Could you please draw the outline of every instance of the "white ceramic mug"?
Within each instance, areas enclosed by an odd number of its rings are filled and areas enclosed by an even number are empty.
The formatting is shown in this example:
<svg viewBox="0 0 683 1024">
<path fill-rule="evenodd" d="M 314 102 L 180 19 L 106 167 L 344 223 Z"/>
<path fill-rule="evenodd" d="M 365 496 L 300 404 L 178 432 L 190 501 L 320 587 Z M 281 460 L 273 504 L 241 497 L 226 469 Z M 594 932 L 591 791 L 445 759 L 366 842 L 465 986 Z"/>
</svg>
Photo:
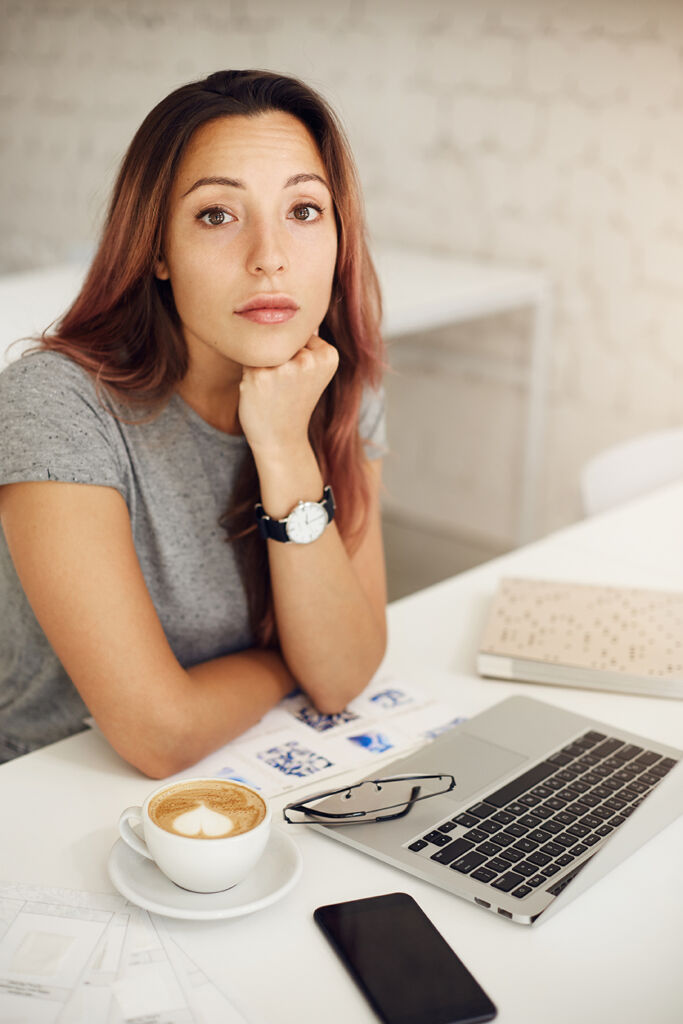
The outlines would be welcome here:
<svg viewBox="0 0 683 1024">
<path fill-rule="evenodd" d="M 118 822 L 121 836 L 130 847 L 142 856 L 154 861 L 162 872 L 177 885 L 187 890 L 204 893 L 224 891 L 241 882 L 254 867 L 263 853 L 270 834 L 272 814 L 268 803 L 261 794 L 247 786 L 226 779 L 206 778 L 193 778 L 167 783 L 150 793 L 143 805 L 130 807 L 123 811 Z M 207 783 L 243 790 L 255 797 L 263 804 L 265 811 L 263 818 L 254 826 L 237 834 L 206 837 L 172 832 L 161 827 L 150 817 L 149 808 L 153 800 L 167 791 L 187 789 L 190 785 Z M 133 829 L 132 824 L 141 824 L 144 840 Z M 189 811 L 196 815 L 200 811 Z"/>
</svg>

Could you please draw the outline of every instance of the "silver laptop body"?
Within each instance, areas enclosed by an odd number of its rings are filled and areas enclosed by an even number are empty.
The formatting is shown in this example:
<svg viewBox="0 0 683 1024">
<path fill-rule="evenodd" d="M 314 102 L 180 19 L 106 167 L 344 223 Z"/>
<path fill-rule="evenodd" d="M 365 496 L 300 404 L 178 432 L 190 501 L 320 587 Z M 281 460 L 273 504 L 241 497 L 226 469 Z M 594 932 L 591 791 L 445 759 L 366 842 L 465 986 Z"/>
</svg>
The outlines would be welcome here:
<svg viewBox="0 0 683 1024">
<path fill-rule="evenodd" d="M 405 817 L 396 820 L 347 826 L 312 826 L 327 835 L 516 922 L 527 925 L 548 918 L 683 813 L 683 751 L 529 698 L 513 696 L 447 732 L 421 749 L 383 767 L 368 778 L 417 773 L 450 773 L 457 779 L 454 791 L 416 803 Z M 465 872 L 452 866 L 460 860 L 447 861 L 449 844 L 473 835 L 471 809 L 486 807 L 486 795 L 515 792 L 518 779 L 529 771 L 550 772 L 548 759 L 566 747 L 572 750 L 583 737 L 596 733 L 622 742 L 624 755 L 636 748 L 678 762 L 638 803 L 636 798 L 622 823 L 582 852 L 571 853 L 583 845 L 580 835 L 560 860 L 572 860 L 547 877 L 541 873 L 552 868 L 540 865 L 532 887 L 527 876 L 506 892 L 475 878 L 476 871 Z M 487 822 L 507 806 L 518 811 L 516 798 L 504 805 L 501 795 Z M 436 846 L 424 838 L 438 832 L 445 827 L 443 845 Z M 546 793 L 552 773 L 531 788 Z M 528 797 L 538 801 L 527 808 L 530 815 L 549 798 Z M 571 762 L 551 768 L 571 775 Z M 528 862 L 519 858 L 509 863 L 509 870 L 517 874 L 517 865 Z M 605 792 L 600 780 L 585 792 Z M 538 838 L 539 832 L 529 825 L 524 834 Z M 536 860 L 540 852 L 549 846 L 536 842 Z M 465 813 L 470 824 L 454 823 Z M 516 847 L 513 839 L 499 854 Z M 576 824 L 589 818 L 574 816 Z M 515 822 L 531 819 L 519 814 Z M 500 879 L 513 877 L 506 872 L 500 873 Z M 572 778 L 563 784 L 572 787 Z M 645 779 L 649 769 L 641 769 Z M 481 844 L 471 852 L 486 848 Z"/>
</svg>

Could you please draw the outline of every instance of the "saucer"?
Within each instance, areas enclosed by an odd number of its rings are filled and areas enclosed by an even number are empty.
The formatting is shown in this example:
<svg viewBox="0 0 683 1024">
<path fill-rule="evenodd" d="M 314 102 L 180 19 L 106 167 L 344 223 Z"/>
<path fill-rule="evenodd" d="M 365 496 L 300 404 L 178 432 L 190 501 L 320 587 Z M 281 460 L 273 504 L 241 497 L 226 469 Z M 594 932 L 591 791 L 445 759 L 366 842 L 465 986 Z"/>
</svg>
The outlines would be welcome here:
<svg viewBox="0 0 683 1024">
<path fill-rule="evenodd" d="M 291 838 L 279 830 L 273 830 L 261 858 L 254 869 L 241 883 L 223 892 L 208 894 L 195 893 L 182 889 L 169 880 L 152 861 L 135 852 L 121 838 L 114 844 L 107 862 L 110 879 L 119 893 L 138 906 L 153 913 L 174 918 L 198 920 L 212 920 L 242 916 L 266 907 L 280 899 L 297 883 L 302 870 L 302 858 L 297 846 Z"/>
</svg>

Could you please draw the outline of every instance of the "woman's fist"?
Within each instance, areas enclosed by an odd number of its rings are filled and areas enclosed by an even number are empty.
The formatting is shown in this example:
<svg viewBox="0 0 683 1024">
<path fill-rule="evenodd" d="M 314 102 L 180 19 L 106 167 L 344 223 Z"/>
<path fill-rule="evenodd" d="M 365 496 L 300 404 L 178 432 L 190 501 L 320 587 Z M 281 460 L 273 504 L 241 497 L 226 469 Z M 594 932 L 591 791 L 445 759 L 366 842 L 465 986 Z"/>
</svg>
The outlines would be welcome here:
<svg viewBox="0 0 683 1024">
<path fill-rule="evenodd" d="M 273 367 L 243 367 L 238 410 L 240 423 L 252 451 L 261 453 L 291 450 L 307 443 L 310 417 L 320 397 L 337 370 L 339 359 L 338 350 L 316 335 L 312 335 L 306 344 L 286 363 Z"/>
</svg>

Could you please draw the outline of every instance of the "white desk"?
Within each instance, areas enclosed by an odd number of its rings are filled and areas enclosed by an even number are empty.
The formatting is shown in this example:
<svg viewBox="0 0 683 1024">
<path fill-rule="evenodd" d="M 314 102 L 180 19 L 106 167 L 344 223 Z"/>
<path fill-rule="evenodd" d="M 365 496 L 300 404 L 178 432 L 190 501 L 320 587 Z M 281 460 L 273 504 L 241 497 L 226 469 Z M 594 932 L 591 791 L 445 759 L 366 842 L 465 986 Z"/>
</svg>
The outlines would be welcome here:
<svg viewBox="0 0 683 1024">
<path fill-rule="evenodd" d="M 530 929 L 512 924 L 421 881 L 312 832 L 295 833 L 304 858 L 304 877 L 282 902 L 246 918 L 214 923 L 172 922 L 172 932 L 217 983 L 226 974 L 255 1020 L 264 1024 L 304 1024 L 322 1019 L 328 1024 L 370 1023 L 375 1019 L 311 919 L 319 904 L 400 890 L 412 894 L 494 999 L 501 1024 L 612 1024 L 679 1024 L 683 1017 L 683 871 L 683 817 L 553 919 Z M 573 526 L 539 542 L 393 604 L 389 610 L 390 638 L 387 665 L 432 693 L 457 692 L 463 713 L 471 714 L 513 693 L 524 693 L 680 747 L 683 737 L 683 702 L 480 680 L 473 674 L 474 654 L 486 607 L 500 575 L 513 573 L 680 589 L 683 576 L 680 524 L 683 514 L 682 483 L 610 514 Z M 120 760 L 96 732 L 79 735 L 0 767 L 0 804 L 3 816 L 0 879 L 111 892 L 105 866 L 120 809 L 141 799 L 154 785 Z M 24 813 L 40 799 L 41 816 Z"/>
<path fill-rule="evenodd" d="M 387 338 L 428 331 L 435 328 L 526 307 L 533 312 L 533 325 L 530 361 L 523 377 L 528 389 L 527 415 L 517 532 L 520 544 L 531 540 L 537 534 L 537 500 L 542 458 L 550 342 L 550 293 L 546 277 L 537 272 L 463 261 L 443 256 L 435 257 L 415 249 L 377 246 L 375 254 L 384 300 L 384 333 Z M 27 345 L 16 345 L 8 354 L 8 346 L 21 336 L 37 334 L 64 312 L 81 287 L 87 264 L 74 263 L 0 277 L 0 370 L 8 357 L 16 357 Z"/>
</svg>

